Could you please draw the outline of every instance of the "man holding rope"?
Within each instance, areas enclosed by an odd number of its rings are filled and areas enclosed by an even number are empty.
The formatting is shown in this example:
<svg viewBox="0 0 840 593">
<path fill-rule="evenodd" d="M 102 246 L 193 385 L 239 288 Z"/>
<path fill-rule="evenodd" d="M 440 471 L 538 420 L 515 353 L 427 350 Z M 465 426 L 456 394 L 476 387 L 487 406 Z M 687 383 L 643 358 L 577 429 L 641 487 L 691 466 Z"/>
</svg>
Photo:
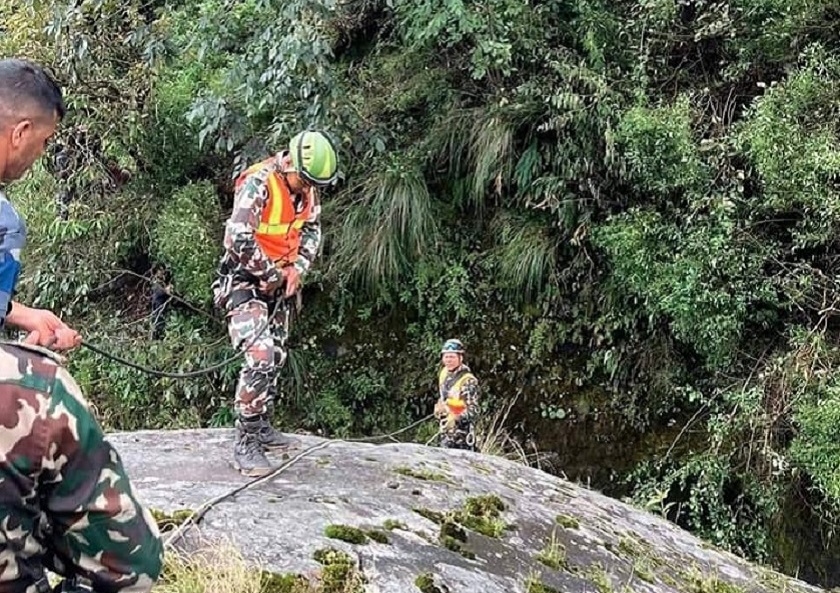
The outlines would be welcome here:
<svg viewBox="0 0 840 593">
<path fill-rule="evenodd" d="M 21 178 L 41 155 L 65 113 L 65 108 L 60 89 L 38 66 L 24 60 L 4 59 L 0 61 L 0 185 Z M 26 225 L 16 210 L 0 188 L 0 327 L 7 325 L 29 332 L 25 342 L 62 350 L 73 348 L 81 344 L 81 336 L 48 310 L 31 308 L 12 300 L 14 295 L 21 267 L 20 256 L 26 242 Z"/>
<path fill-rule="evenodd" d="M 148 593 L 159 576 L 162 562 L 162 545 L 156 524 L 147 509 L 138 501 L 117 451 L 108 443 L 78 385 L 61 364 L 61 359 L 42 345 L 61 351 L 80 345 L 81 337 L 49 311 L 24 306 L 11 300 L 20 270 L 20 253 L 27 237 L 24 223 L 9 200 L 0 191 L 0 322 L 29 332 L 22 344 L 0 341 L 0 549 L 0 593 L 85 593 Z M 39 66 L 25 60 L 0 59 L 0 183 L 21 178 L 44 150 L 65 110 L 60 88 Z M 45 571 L 49 569 L 67 579 L 52 590 Z"/>
<path fill-rule="evenodd" d="M 226 312 L 229 334 L 235 348 L 245 347 L 245 356 L 235 395 L 237 437 L 234 450 L 234 465 L 245 476 L 263 476 L 273 470 L 264 451 L 284 448 L 289 443 L 272 427 L 271 420 L 278 373 L 285 361 L 291 298 L 298 292 L 301 280 L 316 258 L 321 239 L 319 188 L 331 185 L 336 178 L 338 170 L 336 150 L 329 138 L 320 131 L 303 131 L 291 139 L 288 149 L 250 167 L 236 179 L 234 206 L 225 228 L 224 253 L 220 261 L 219 276 L 213 286 L 215 304 Z"/>
</svg>

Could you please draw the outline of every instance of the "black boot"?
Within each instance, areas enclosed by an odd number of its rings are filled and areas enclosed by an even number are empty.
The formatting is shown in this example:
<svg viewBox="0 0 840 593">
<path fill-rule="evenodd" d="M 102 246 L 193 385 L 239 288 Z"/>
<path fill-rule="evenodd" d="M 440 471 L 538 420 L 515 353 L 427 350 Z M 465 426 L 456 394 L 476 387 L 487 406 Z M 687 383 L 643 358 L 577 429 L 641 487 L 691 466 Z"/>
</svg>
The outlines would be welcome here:
<svg viewBox="0 0 840 593">
<path fill-rule="evenodd" d="M 289 448 L 291 444 L 290 440 L 282 436 L 280 432 L 273 428 L 271 421 L 271 414 L 273 410 L 273 405 L 269 405 L 266 413 L 245 420 L 251 424 L 253 431 L 264 450 L 271 451 L 281 450 Z M 236 421 L 237 435 L 242 431 L 242 416 Z"/>
<path fill-rule="evenodd" d="M 289 448 L 291 444 L 290 440 L 283 436 L 281 432 L 274 428 L 273 424 L 274 414 L 276 406 L 273 400 L 267 404 L 266 411 L 264 415 L 264 422 L 260 429 L 259 436 L 261 444 L 268 450 L 280 450 Z"/>
<path fill-rule="evenodd" d="M 236 442 L 234 453 L 234 463 L 238 471 L 244 475 L 254 477 L 261 477 L 271 472 L 273 468 L 263 452 L 263 447 L 259 438 L 259 430 L 261 426 L 261 416 L 249 418 L 239 416 L 237 421 Z"/>
</svg>

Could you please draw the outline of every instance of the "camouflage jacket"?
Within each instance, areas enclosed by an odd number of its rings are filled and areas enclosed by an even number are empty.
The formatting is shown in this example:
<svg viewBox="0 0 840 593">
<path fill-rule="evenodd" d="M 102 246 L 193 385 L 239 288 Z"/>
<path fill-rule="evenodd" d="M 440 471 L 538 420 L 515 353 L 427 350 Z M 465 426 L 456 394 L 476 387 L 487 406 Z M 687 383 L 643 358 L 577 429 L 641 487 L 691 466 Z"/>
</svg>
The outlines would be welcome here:
<svg viewBox="0 0 840 593">
<path fill-rule="evenodd" d="M 469 424 L 475 421 L 478 416 L 479 388 L 478 381 L 471 372 L 470 368 L 466 365 L 462 363 L 456 370 L 451 372 L 443 368 L 439 377 L 439 396 L 441 400 L 460 395 L 466 405 L 466 409 L 458 418 L 459 424 Z M 464 375 L 469 375 L 460 385 L 460 389 L 459 394 L 453 391 L 456 384 Z"/>
<path fill-rule="evenodd" d="M 44 576 L 44 567 L 66 577 L 78 576 L 91 582 L 95 592 L 147 593 L 160 574 L 163 550 L 157 527 L 149 512 L 137 499 L 118 453 L 106 440 L 77 384 L 55 357 L 37 348 L 0 341 L 0 500 L 0 593 L 28 593 L 38 590 L 34 584 Z"/>
<path fill-rule="evenodd" d="M 235 193 L 233 209 L 225 226 L 224 243 L 224 253 L 220 261 L 219 278 L 213 287 L 217 305 L 235 289 L 253 289 L 258 282 L 278 283 L 281 277 L 273 262 L 262 250 L 255 238 L 268 197 L 267 180 L 270 173 L 275 170 L 282 155 L 278 155 L 271 164 L 246 177 Z M 313 201 L 309 218 L 301 229 L 299 253 L 294 265 L 302 275 L 308 271 L 316 258 L 321 241 L 320 206 L 318 192 L 313 187 L 311 197 Z"/>
</svg>

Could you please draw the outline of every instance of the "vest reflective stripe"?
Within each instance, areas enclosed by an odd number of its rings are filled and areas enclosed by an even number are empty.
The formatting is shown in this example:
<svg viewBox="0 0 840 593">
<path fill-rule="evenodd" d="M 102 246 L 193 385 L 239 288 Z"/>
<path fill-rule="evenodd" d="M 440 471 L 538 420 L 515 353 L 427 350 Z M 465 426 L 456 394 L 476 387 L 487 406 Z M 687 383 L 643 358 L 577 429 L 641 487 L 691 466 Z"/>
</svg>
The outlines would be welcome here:
<svg viewBox="0 0 840 593">
<path fill-rule="evenodd" d="M 460 392 L 463 385 L 466 381 L 475 377 L 472 373 L 462 369 L 462 374 L 456 378 L 454 383 L 448 388 L 447 393 L 443 393 L 444 384 L 448 376 L 448 371 L 444 366 L 439 373 L 439 390 L 441 398 L 444 399 L 448 397 L 460 397 Z"/>
<path fill-rule="evenodd" d="M 272 173 L 267 179 L 269 198 L 266 208 L 268 215 L 263 217 L 258 229 L 258 232 L 262 234 L 279 235 L 284 235 L 289 233 L 290 229 L 301 229 L 305 222 L 305 218 L 296 218 L 291 222 L 283 222 L 283 212 L 284 204 L 289 205 L 291 202 L 287 189 L 280 182 L 278 174 Z M 281 199 L 274 199 L 275 196 L 282 196 Z M 308 214 L 309 209 L 308 207 L 303 210 Z"/>
</svg>

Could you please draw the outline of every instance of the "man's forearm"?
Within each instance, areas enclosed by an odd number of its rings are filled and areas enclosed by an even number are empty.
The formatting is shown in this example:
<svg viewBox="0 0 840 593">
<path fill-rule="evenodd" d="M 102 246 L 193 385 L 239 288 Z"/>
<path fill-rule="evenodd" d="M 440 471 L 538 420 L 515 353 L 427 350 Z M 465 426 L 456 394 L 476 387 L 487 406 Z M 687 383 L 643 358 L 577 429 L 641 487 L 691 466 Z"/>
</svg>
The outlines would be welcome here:
<svg viewBox="0 0 840 593">
<path fill-rule="evenodd" d="M 27 313 L 31 309 L 17 301 L 9 300 L 5 318 L 5 324 L 23 330 L 29 330 L 30 328 L 26 326 L 28 316 Z"/>
<path fill-rule="evenodd" d="M 322 237 L 320 221 L 306 222 L 301 230 L 300 245 L 297 259 L 294 263 L 295 266 L 302 275 L 308 272 L 317 257 Z"/>
</svg>

